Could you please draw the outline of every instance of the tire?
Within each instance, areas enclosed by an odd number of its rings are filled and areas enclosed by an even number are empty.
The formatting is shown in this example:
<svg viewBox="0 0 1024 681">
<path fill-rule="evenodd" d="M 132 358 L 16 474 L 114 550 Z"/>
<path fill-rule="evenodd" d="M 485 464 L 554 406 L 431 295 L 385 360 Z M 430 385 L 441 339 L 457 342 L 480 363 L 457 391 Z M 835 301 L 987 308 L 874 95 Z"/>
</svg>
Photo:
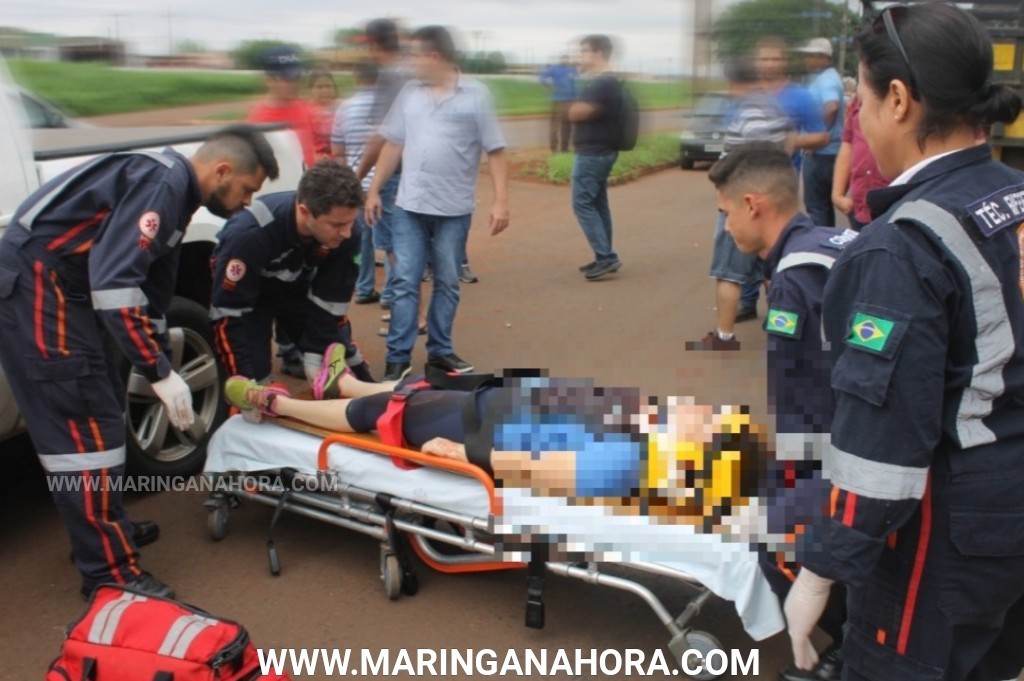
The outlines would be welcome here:
<svg viewBox="0 0 1024 681">
<path fill-rule="evenodd" d="M 223 373 L 215 354 L 207 311 L 197 303 L 175 296 L 166 315 L 172 348 L 172 365 L 193 388 L 193 406 L 197 420 L 204 428 L 204 435 L 196 443 L 167 424 L 162 405 L 152 392 L 148 382 L 125 361 L 123 367 L 126 389 L 127 465 L 132 474 L 143 475 L 186 476 L 199 472 L 205 462 L 207 442 L 227 414 L 227 406 L 222 397 Z"/>
<path fill-rule="evenodd" d="M 684 156 L 680 160 L 680 165 L 681 169 L 686 170 L 690 170 L 694 169 L 695 162 L 692 158 L 688 158 Z"/>
</svg>

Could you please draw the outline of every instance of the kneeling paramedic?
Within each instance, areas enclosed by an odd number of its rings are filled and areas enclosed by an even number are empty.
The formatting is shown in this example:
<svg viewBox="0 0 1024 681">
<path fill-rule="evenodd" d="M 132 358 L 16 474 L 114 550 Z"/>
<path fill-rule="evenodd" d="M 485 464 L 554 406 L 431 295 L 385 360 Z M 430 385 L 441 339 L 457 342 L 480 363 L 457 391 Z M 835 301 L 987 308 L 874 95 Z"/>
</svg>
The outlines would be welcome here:
<svg viewBox="0 0 1024 681">
<path fill-rule="evenodd" d="M 83 576 L 82 595 L 88 598 L 97 585 L 114 581 L 159 596 L 173 596 L 171 589 L 138 566 L 138 545 L 154 540 L 158 531 L 153 523 L 131 523 L 121 506 L 120 481 L 125 466 L 125 390 L 119 371 L 121 354 L 149 381 L 173 428 L 181 432 L 193 428 L 192 387 L 172 369 L 165 315 L 173 295 L 182 240 L 193 213 L 202 206 L 224 218 L 248 204 L 267 178 L 278 177 L 277 161 L 265 137 L 250 128 L 236 126 L 215 134 L 189 159 L 175 151 L 105 154 L 66 172 L 43 185 L 18 208 L 0 244 L 0 360 L 50 483 L 52 496 L 70 536 L 75 564 Z"/>
<path fill-rule="evenodd" d="M 264 196 L 229 221 L 218 236 L 219 242 L 213 257 L 213 289 L 211 310 L 216 348 L 228 374 L 251 376 L 265 382 L 270 376 L 272 331 L 275 320 L 303 352 L 306 373 L 311 383 L 321 368 L 325 347 L 337 342 L 345 346 L 345 362 L 361 380 L 373 381 L 369 368 L 353 341 L 347 313 L 359 271 L 361 229 L 354 223 L 364 199 L 360 185 L 353 171 L 332 161 L 321 161 L 303 175 L 297 190 Z"/>
<path fill-rule="evenodd" d="M 769 277 L 767 331 L 768 402 L 776 422 L 776 456 L 767 491 L 769 532 L 787 534 L 827 516 L 829 494 L 827 452 L 833 407 L 828 350 L 821 327 L 822 301 L 829 270 L 856 233 L 815 226 L 799 209 L 799 182 L 787 153 L 772 143 L 751 142 L 737 148 L 710 168 L 709 178 L 716 187 L 719 208 L 725 218 L 725 226 L 741 252 L 761 256 Z M 812 672 L 790 667 L 779 673 L 779 681 L 839 681 L 842 668 L 840 650 L 845 612 L 845 588 L 835 584 L 820 626 L 833 640 Z M 795 555 L 772 552 L 762 557 L 762 569 L 781 600 L 786 598 L 803 552 L 813 550 L 797 535 Z"/>
</svg>

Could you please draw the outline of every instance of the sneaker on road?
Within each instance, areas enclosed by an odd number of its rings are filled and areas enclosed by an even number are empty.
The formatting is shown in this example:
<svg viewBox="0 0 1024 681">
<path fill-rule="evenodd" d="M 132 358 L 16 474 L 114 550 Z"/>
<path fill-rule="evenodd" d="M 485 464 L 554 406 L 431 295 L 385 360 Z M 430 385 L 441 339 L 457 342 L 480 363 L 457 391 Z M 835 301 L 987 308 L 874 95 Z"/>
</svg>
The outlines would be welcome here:
<svg viewBox="0 0 1024 681">
<path fill-rule="evenodd" d="M 142 572 L 139 576 L 123 585 L 131 590 L 147 595 L 160 598 L 175 599 L 175 593 L 171 587 L 157 579 L 150 572 Z M 100 584 L 89 585 L 83 584 L 81 588 L 81 594 L 84 600 L 89 601 L 94 591 Z"/>
<path fill-rule="evenodd" d="M 467 263 L 460 267 L 459 280 L 464 283 L 476 283 L 480 280 L 472 271 Z"/>
<path fill-rule="evenodd" d="M 598 262 L 595 260 L 579 267 L 578 270 L 582 273 L 586 273 L 593 269 L 594 267 L 598 265 Z"/>
<path fill-rule="evenodd" d="M 728 340 L 722 339 L 715 331 L 711 331 L 700 341 L 686 343 L 685 348 L 689 351 L 735 351 L 740 349 L 740 342 L 734 337 Z"/>
<path fill-rule="evenodd" d="M 758 317 L 757 307 L 750 307 L 744 306 L 739 308 L 736 315 L 735 320 L 736 323 L 757 319 Z"/>
<path fill-rule="evenodd" d="M 594 267 L 585 272 L 586 279 L 591 281 L 596 280 L 604 276 L 618 271 L 622 265 L 621 261 L 617 260 L 611 261 L 599 262 L 594 265 Z"/>
<path fill-rule="evenodd" d="M 264 416 L 277 417 L 272 405 L 278 396 L 290 396 L 290 392 L 281 384 L 262 385 L 251 379 L 239 376 L 235 376 L 226 380 L 224 388 L 224 395 L 227 402 L 231 405 L 243 411 L 257 411 Z"/>
<path fill-rule="evenodd" d="M 369 294 L 363 295 L 357 295 L 354 300 L 357 305 L 361 305 L 375 303 L 380 301 L 380 293 L 373 289 Z"/>
<path fill-rule="evenodd" d="M 399 381 L 407 377 L 411 372 L 411 363 L 407 362 L 387 362 L 385 368 L 385 373 L 382 379 L 383 382 L 394 382 Z"/>
<path fill-rule="evenodd" d="M 473 372 L 474 366 L 463 360 L 453 353 L 448 355 L 440 356 L 428 357 L 427 363 L 448 373 L 456 373 L 461 374 Z"/>
</svg>

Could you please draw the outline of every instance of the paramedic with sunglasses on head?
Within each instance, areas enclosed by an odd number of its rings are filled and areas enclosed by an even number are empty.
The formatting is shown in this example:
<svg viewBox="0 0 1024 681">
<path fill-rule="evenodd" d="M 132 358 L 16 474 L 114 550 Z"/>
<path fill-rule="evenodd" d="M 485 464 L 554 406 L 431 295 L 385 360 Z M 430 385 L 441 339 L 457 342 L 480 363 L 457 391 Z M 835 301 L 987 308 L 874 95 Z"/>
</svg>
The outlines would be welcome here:
<svg viewBox="0 0 1024 681">
<path fill-rule="evenodd" d="M 825 331 L 831 342 L 836 406 L 831 429 L 832 515 L 812 527 L 823 549 L 807 556 L 784 607 L 797 664 L 809 669 L 817 657 L 808 637 L 823 608 L 833 580 L 848 585 L 848 622 L 844 640 L 844 679 L 883 681 L 993 681 L 1016 678 L 1024 665 L 1024 397 L 1024 307 L 1019 239 L 1024 235 L 1024 175 L 993 160 L 989 146 L 975 143 L 978 126 L 1015 120 L 1021 109 L 1020 96 L 992 80 L 993 47 L 978 21 L 952 5 L 934 4 L 888 8 L 859 36 L 861 127 L 882 172 L 896 180 L 868 196 L 874 221 L 844 251 L 832 270 L 823 303 Z"/>
</svg>

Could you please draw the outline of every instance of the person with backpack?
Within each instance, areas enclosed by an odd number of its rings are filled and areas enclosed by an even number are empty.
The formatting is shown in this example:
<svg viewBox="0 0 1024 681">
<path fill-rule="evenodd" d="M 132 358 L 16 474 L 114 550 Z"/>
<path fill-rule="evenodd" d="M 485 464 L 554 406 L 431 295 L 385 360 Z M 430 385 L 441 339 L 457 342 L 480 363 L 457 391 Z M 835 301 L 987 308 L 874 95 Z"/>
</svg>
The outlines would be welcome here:
<svg viewBox="0 0 1024 681">
<path fill-rule="evenodd" d="M 588 280 L 593 281 L 620 270 L 622 263 L 613 248 L 613 227 L 607 192 L 608 179 L 620 151 L 635 147 L 638 116 L 635 101 L 622 82 L 611 73 L 610 60 L 613 48 L 610 38 L 604 35 L 588 35 L 581 41 L 580 62 L 583 73 L 591 78 L 569 110 L 569 119 L 574 125 L 574 144 L 576 152 L 572 173 L 572 198 L 574 214 L 594 254 L 593 261 L 579 268 Z"/>
</svg>

